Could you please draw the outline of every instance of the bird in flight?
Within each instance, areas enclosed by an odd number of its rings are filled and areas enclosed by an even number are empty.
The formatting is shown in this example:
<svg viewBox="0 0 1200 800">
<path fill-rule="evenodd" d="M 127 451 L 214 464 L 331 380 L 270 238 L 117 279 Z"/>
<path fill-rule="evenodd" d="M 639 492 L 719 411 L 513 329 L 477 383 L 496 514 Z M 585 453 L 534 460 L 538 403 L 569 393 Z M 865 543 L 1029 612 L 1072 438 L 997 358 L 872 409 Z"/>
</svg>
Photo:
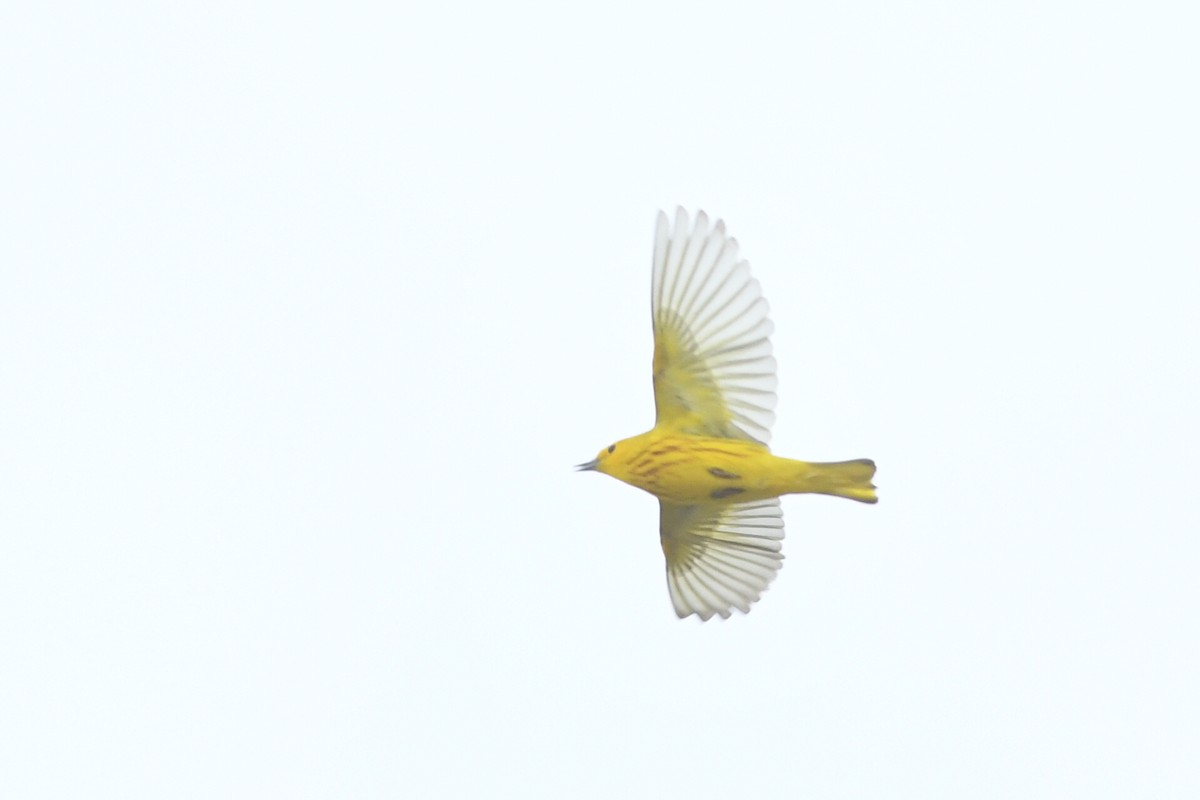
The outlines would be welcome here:
<svg viewBox="0 0 1200 800">
<path fill-rule="evenodd" d="M 652 305 L 654 343 L 653 380 L 657 417 L 650 431 L 609 445 L 578 469 L 599 471 L 653 494 L 660 501 L 660 535 L 672 605 L 680 619 L 694 614 L 706 621 L 716 614 L 727 619 L 735 608 L 746 614 L 781 569 L 784 532 L 780 495 L 816 492 L 875 504 L 874 462 L 866 458 L 825 464 L 776 457 L 767 446 L 774 417 L 776 378 L 767 301 L 721 220 L 712 225 L 702 210 L 689 230 L 689 215 L 680 207 L 672 224 L 661 210 L 657 218 L 653 258 Z"/>
</svg>

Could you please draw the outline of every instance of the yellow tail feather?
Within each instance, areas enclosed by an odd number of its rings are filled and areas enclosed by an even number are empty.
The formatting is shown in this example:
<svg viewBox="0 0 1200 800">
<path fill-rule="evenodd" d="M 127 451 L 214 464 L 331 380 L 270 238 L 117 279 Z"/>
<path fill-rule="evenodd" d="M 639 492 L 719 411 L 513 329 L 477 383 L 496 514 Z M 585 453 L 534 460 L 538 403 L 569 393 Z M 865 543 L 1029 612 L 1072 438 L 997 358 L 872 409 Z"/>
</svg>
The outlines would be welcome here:
<svg viewBox="0 0 1200 800">
<path fill-rule="evenodd" d="M 859 459 L 842 462 L 816 463 L 803 463 L 794 492 L 818 493 L 843 497 L 866 503 L 876 503 L 878 499 L 875 492 L 875 486 L 870 482 L 876 471 L 875 463 L 869 459 Z"/>
</svg>

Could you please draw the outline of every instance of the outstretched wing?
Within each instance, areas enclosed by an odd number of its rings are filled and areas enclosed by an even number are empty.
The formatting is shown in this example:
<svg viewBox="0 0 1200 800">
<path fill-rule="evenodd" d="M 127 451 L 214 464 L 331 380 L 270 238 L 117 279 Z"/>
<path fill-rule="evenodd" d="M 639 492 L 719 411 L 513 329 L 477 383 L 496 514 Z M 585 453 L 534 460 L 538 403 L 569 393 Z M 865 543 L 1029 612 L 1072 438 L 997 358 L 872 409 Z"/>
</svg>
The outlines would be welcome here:
<svg viewBox="0 0 1200 800">
<path fill-rule="evenodd" d="M 769 338 L 772 330 L 767 303 L 745 260 L 738 260 L 737 240 L 727 236 L 722 220 L 710 227 L 707 215 L 700 211 L 689 233 L 687 213 L 681 208 L 676 211 L 673 228 L 663 212 L 658 213 L 653 265 L 652 300 L 654 339 L 654 386 L 658 425 L 691 434 L 768 442 L 776 398 L 775 362 Z"/>
<path fill-rule="evenodd" d="M 695 613 L 704 621 L 717 614 L 727 619 L 735 608 L 746 614 L 775 577 L 782 564 L 783 519 L 779 499 L 771 499 L 733 505 L 686 506 L 660 501 L 660 529 L 662 546 L 666 560 L 667 581 L 674 609 L 680 619 Z"/>
</svg>

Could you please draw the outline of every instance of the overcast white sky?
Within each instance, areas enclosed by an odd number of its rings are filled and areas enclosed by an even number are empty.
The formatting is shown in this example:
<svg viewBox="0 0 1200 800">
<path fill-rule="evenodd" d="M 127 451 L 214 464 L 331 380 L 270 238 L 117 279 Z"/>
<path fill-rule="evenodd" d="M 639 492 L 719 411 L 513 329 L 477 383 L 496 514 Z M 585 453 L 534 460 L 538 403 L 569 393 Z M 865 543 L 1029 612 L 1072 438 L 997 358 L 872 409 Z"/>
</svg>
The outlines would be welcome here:
<svg viewBox="0 0 1200 800">
<path fill-rule="evenodd" d="M 973 3 L 527 5 L 523 4 L 29 4 L 9 10 L 0 29 L 0 688 L 0 795 L 9 798 L 513 797 L 518 798 L 1184 798 L 1200 794 L 1197 455 L 1200 173 L 1195 10 L 1188 3 Z M 667 595 L 653 498 L 603 476 L 570 470 L 602 446 L 651 425 L 649 279 L 654 212 L 680 204 L 726 219 L 771 303 L 780 381 L 776 452 L 816 460 L 874 457 L 881 500 L 875 508 L 826 497 L 785 498 L 785 569 L 750 615 L 703 624 L 675 619 Z"/>
</svg>

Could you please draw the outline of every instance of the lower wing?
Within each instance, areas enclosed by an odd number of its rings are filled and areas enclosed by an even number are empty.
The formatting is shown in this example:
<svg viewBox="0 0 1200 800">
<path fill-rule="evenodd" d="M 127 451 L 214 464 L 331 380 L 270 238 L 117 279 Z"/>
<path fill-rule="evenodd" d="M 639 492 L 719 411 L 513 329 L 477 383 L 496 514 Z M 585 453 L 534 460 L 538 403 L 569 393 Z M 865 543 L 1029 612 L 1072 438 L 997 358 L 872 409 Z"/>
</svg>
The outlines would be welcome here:
<svg viewBox="0 0 1200 800">
<path fill-rule="evenodd" d="M 779 499 L 773 498 L 740 504 L 720 505 L 681 505 L 660 501 L 660 529 L 662 548 L 665 556 L 668 585 L 674 609 L 681 619 L 695 613 L 704 621 L 716 614 L 728 619 L 734 608 L 746 614 L 775 577 L 782 564 L 783 519 Z"/>
</svg>

